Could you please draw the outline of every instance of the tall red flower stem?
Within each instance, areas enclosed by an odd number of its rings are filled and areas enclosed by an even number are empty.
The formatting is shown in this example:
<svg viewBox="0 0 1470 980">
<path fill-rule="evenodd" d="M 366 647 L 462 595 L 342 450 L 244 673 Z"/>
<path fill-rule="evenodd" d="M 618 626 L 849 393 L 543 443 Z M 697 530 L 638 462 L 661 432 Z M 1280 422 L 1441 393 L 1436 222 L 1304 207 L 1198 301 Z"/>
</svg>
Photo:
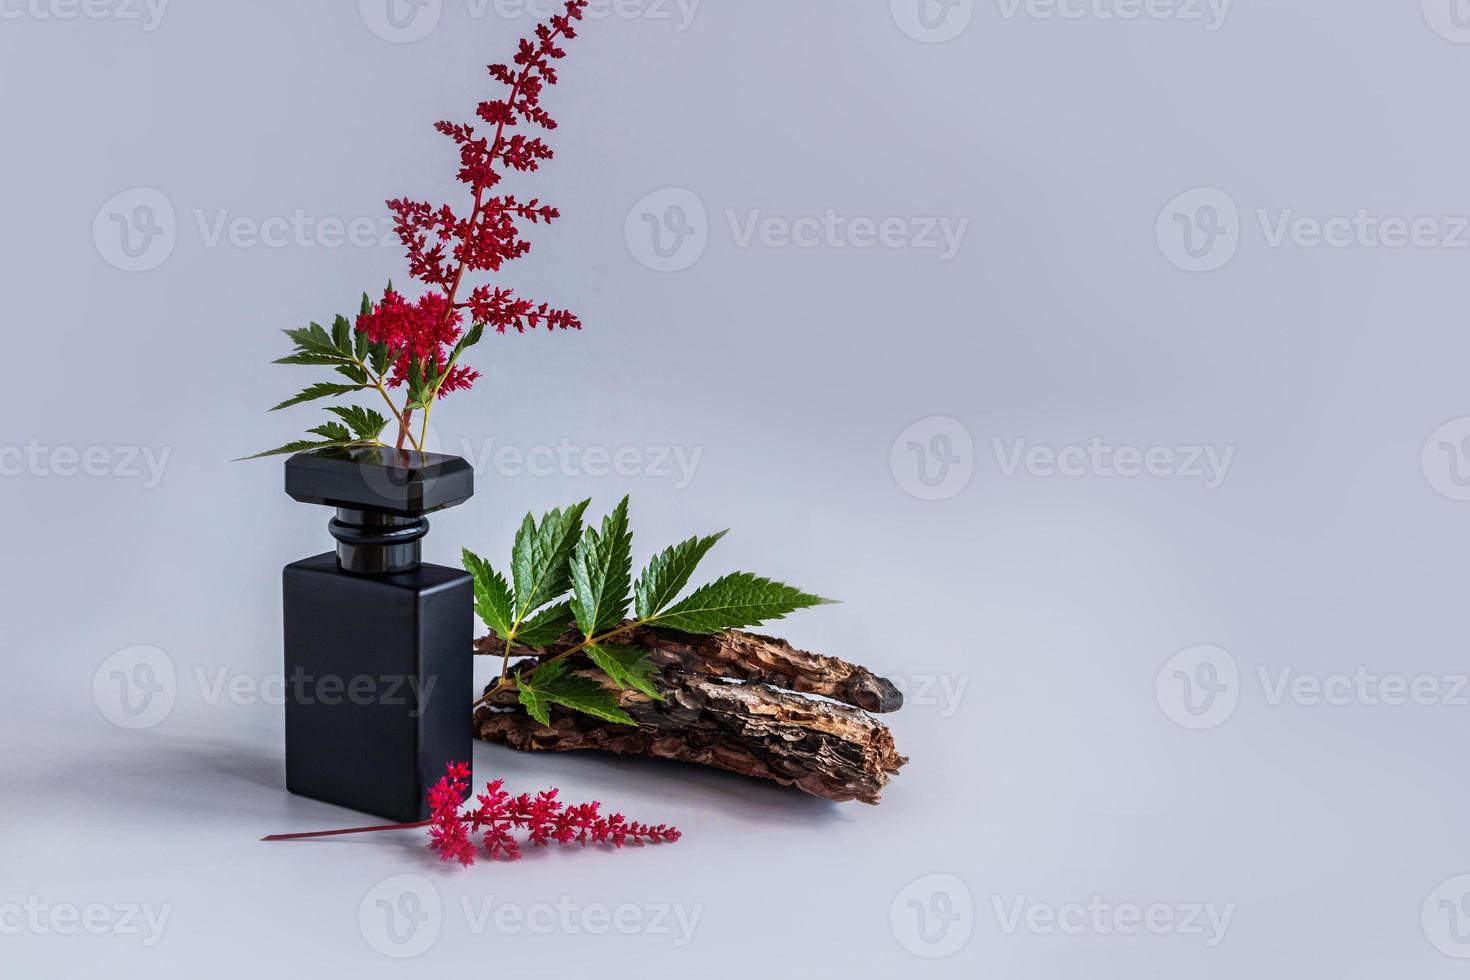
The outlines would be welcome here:
<svg viewBox="0 0 1470 980">
<path fill-rule="evenodd" d="M 474 199 L 472 212 L 459 235 L 458 262 L 448 288 L 444 311 L 439 326 L 441 332 L 447 329 L 457 310 L 470 308 L 473 304 L 457 302 L 460 289 L 471 258 L 470 244 L 485 208 L 485 193 L 495 181 L 487 179 L 474 180 Z M 505 129 L 514 120 L 517 99 L 533 71 L 544 70 L 544 64 L 539 57 L 524 57 L 524 63 L 511 86 L 510 93 L 504 101 L 505 111 L 499 114 L 495 135 L 485 159 L 487 166 L 493 165 L 505 152 Z M 539 54 L 543 56 L 554 50 L 554 42 L 564 36 L 575 36 L 570 27 L 573 20 L 580 19 L 588 0 L 567 0 L 565 16 L 552 18 L 550 29 L 540 36 Z M 405 442 L 411 439 L 413 408 L 406 406 L 398 418 L 400 424 L 396 447 L 401 452 Z M 418 444 L 422 447 L 427 437 L 428 420 L 432 410 L 433 398 L 429 398 Z"/>
</svg>

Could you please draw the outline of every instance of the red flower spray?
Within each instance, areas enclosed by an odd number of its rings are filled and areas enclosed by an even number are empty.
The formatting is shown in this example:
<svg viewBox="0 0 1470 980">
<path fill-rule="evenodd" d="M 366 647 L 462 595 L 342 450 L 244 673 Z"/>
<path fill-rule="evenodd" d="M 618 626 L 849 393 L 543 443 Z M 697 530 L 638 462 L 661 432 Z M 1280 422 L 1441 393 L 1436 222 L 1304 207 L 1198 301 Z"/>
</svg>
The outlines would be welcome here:
<svg viewBox="0 0 1470 980">
<path fill-rule="evenodd" d="M 524 123 L 552 131 L 558 124 L 539 103 L 544 87 L 558 82 L 554 62 L 566 56 L 558 42 L 576 37 L 575 22 L 581 20 L 589 0 L 568 0 L 563 13 L 536 27 L 534 39 L 522 39 L 512 65 L 489 65 L 490 76 L 510 88 L 505 98 L 479 103 L 477 117 L 494 135 L 482 136 L 474 124 L 440 121 L 435 128 L 456 143 L 460 152 L 459 180 L 470 187 L 474 205 L 466 218 L 446 204 L 437 208 L 428 202 L 400 199 L 387 202 L 395 217 L 395 231 L 405 247 L 411 276 L 437 291 L 426 294 L 416 307 L 408 307 L 390 288 L 383 301 L 359 320 L 358 330 L 383 333 L 385 320 L 399 319 L 404 308 L 414 310 L 412 339 L 419 359 L 439 357 L 442 365 L 459 337 L 458 325 L 466 311 L 473 321 L 503 334 L 509 328 L 521 333 L 544 325 L 549 329 L 581 329 L 580 319 L 567 311 L 515 297 L 510 290 L 481 284 L 463 295 L 466 271 L 498 272 L 504 263 L 529 253 L 532 245 L 520 237 L 520 223 L 549 223 L 561 216 L 558 210 L 539 201 L 492 194 L 506 170 L 534 172 L 555 154 L 542 138 L 508 132 Z M 471 386 L 478 375 L 464 368 L 456 375 L 453 371 L 436 395 Z M 412 408 L 401 413 L 398 449 L 409 436 Z M 395 367 L 394 386 L 404 383 L 406 356 Z"/>
<path fill-rule="evenodd" d="M 502 779 L 490 782 L 476 798 L 479 805 L 465 810 L 471 768 L 465 763 L 453 763 L 428 795 L 432 816 L 428 821 L 322 832 L 269 836 L 264 841 L 298 840 L 393 830 L 429 828 L 429 846 L 444 862 L 457 862 L 466 867 L 473 865 L 480 850 L 491 860 L 517 860 L 522 857 L 521 844 L 514 832 L 524 830 L 524 839 L 534 846 L 567 845 L 641 846 L 651 843 L 676 843 L 682 836 L 678 829 L 667 825 L 652 826 L 630 821 L 620 813 L 603 816 L 599 802 L 570 805 L 560 802 L 556 788 L 535 795 L 512 796 L 504 790 Z M 478 834 L 482 840 L 478 849 L 473 840 Z"/>
<path fill-rule="evenodd" d="M 424 450 L 430 415 L 437 401 L 452 392 L 471 388 L 481 375 L 458 360 L 488 332 L 582 329 L 580 319 L 566 310 L 519 297 L 505 286 L 467 283 L 469 273 L 499 273 L 505 263 L 529 253 L 531 244 L 521 237 L 524 225 L 551 223 L 561 212 L 537 199 L 525 200 L 496 191 L 506 174 L 534 172 L 554 154 L 543 138 L 516 131 L 528 127 L 553 130 L 557 123 L 540 103 L 544 90 L 558 81 L 555 63 L 566 56 L 561 44 L 572 38 L 590 0 L 566 0 L 563 12 L 536 26 L 533 37 L 522 39 L 511 63 L 490 65 L 489 76 L 509 89 L 503 98 L 480 102 L 472 122 L 440 121 L 435 128 L 459 148 L 458 179 L 469 187 L 472 203 L 466 216 L 450 206 L 406 199 L 388 200 L 397 236 L 405 248 L 410 274 L 427 288 L 418 301 L 409 300 L 389 286 L 378 302 L 364 294 L 356 324 L 340 316 L 329 331 L 317 324 L 287 332 L 295 344 L 294 352 L 276 363 L 333 368 L 342 378 L 315 385 L 275 408 L 365 391 L 375 391 L 391 412 L 391 419 L 360 406 L 327 409 L 337 418 L 309 431 L 315 439 L 295 442 L 259 456 L 358 446 L 381 446 L 385 430 L 397 428 L 396 449 Z M 417 411 L 424 413 L 417 439 L 411 430 Z M 408 389 L 400 404 L 389 395 L 389 389 Z"/>
</svg>

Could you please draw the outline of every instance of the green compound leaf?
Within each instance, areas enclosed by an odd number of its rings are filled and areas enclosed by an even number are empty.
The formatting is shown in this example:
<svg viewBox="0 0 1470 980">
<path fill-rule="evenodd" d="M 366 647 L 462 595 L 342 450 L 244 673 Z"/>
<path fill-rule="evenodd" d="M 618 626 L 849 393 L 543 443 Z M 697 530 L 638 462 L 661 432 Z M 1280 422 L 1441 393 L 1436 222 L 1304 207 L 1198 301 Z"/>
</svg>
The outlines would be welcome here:
<svg viewBox="0 0 1470 980">
<path fill-rule="evenodd" d="M 633 647 L 609 645 L 592 645 L 585 650 L 589 658 L 623 689 L 631 688 L 659 701 L 665 700 L 658 692 L 654 682 L 657 669 L 645 651 Z"/>
<path fill-rule="evenodd" d="M 311 434 L 319 435 L 330 443 L 337 444 L 349 444 L 353 442 L 353 436 L 347 427 L 337 422 L 329 422 L 307 431 Z"/>
<path fill-rule="evenodd" d="M 636 721 L 620 708 L 616 692 L 610 691 L 594 680 L 571 673 L 567 661 L 559 661 L 540 668 L 530 675 L 516 674 L 520 702 L 541 725 L 550 725 L 550 705 L 556 705 L 617 724 L 636 725 Z"/>
<path fill-rule="evenodd" d="M 698 589 L 687 598 L 671 608 L 649 619 L 649 624 L 694 634 L 711 634 L 754 626 L 783 617 L 794 611 L 833 602 L 817 596 L 807 594 L 793 587 L 744 572 L 738 572 Z"/>
<path fill-rule="evenodd" d="M 319 324 L 312 322 L 308 327 L 284 331 L 297 347 L 299 353 L 313 353 L 341 357 L 343 353 L 338 347 L 331 336 Z"/>
<path fill-rule="evenodd" d="M 481 620 L 503 640 L 511 636 L 514 623 L 512 609 L 513 603 L 509 588 L 504 577 L 494 570 L 489 563 L 465 548 L 462 553 L 464 568 L 471 574 L 474 584 L 476 611 Z"/>
<path fill-rule="evenodd" d="M 628 610 L 631 585 L 631 535 L 628 524 L 629 498 L 625 497 L 610 515 L 604 519 L 600 533 L 588 528 L 574 551 L 571 562 L 572 608 L 578 626 L 587 637 L 592 637 L 621 623 Z"/>
<path fill-rule="evenodd" d="M 344 421 L 361 442 L 375 442 L 379 440 L 383 431 L 389 423 L 387 419 L 376 411 L 359 406 L 327 406 L 326 411 L 337 416 Z"/>
<path fill-rule="evenodd" d="M 568 562 L 573 549 L 582 535 L 582 519 L 590 500 L 562 510 L 557 508 L 544 515 L 539 525 L 528 513 L 517 535 L 512 554 L 512 575 L 515 586 L 515 609 L 518 622 L 545 605 L 564 596 L 571 586 Z"/>
<path fill-rule="evenodd" d="M 725 531 L 709 537 L 691 539 L 668 549 L 655 557 L 639 578 L 635 590 L 635 613 L 641 619 L 646 619 L 665 609 L 687 585 L 694 571 L 713 546 L 729 532 Z"/>
<path fill-rule="evenodd" d="M 363 390 L 366 385 L 343 385 L 327 383 L 319 383 L 309 387 L 296 396 L 274 407 L 271 411 L 278 411 L 299 404 L 324 398 L 337 397 Z"/>
<path fill-rule="evenodd" d="M 298 441 L 286 445 L 280 448 L 243 458 L 241 461 L 258 459 L 282 455 L 293 455 L 297 453 L 322 449 L 344 447 L 344 443 L 325 441 Z"/>
<path fill-rule="evenodd" d="M 522 624 L 516 635 L 517 642 L 528 647 L 538 648 L 545 647 L 557 641 L 574 625 L 570 604 L 565 601 L 556 605 L 547 607 Z"/>
</svg>

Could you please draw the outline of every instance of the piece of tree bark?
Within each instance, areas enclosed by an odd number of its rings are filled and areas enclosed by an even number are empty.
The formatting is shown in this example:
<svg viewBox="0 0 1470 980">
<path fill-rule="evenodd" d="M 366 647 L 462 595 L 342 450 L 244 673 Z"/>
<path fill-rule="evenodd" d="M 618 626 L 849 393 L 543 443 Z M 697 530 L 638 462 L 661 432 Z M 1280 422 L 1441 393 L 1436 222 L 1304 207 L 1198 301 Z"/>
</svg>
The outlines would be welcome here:
<svg viewBox="0 0 1470 980">
<path fill-rule="evenodd" d="M 479 736 L 524 751 L 563 751 L 596 749 L 697 763 L 774 781 L 834 801 L 858 800 L 876 804 L 885 785 L 907 760 L 898 755 L 888 728 L 857 709 L 753 685 L 695 676 L 676 669 L 665 672 L 658 685 L 665 702 L 655 701 L 633 691 L 620 693 L 621 706 L 639 723 L 633 728 L 554 708 L 551 727 L 544 727 L 517 708 L 515 691 L 503 692 L 476 713 Z M 588 670 L 585 675 L 603 681 L 601 673 Z"/>
<path fill-rule="evenodd" d="M 893 683 L 861 666 L 837 658 L 798 650 L 783 640 L 740 631 L 731 631 L 711 636 L 700 636 L 642 626 L 619 637 L 617 643 L 645 649 L 657 667 L 679 667 L 691 673 L 764 684 L 781 689 L 831 698 L 876 713 L 894 712 L 902 707 L 903 697 Z M 571 635 L 562 642 L 541 650 L 517 647 L 512 656 L 524 657 L 562 652 L 578 640 Z M 477 642 L 476 649 L 483 654 L 500 654 L 504 643 L 492 635 Z"/>
<path fill-rule="evenodd" d="M 878 803 L 881 790 L 907 760 L 897 753 L 890 729 L 856 707 L 804 696 L 800 691 L 895 710 L 903 700 L 891 682 L 839 660 L 795 650 L 783 641 L 738 632 L 703 638 L 660 630 L 637 630 L 619 639 L 647 650 L 657 668 L 656 685 L 665 701 L 657 701 L 634 691 L 619 691 L 620 706 L 639 723 L 633 728 L 553 707 L 551 727 L 540 725 L 520 708 L 516 691 L 503 691 L 475 714 L 480 737 L 530 752 L 596 749 L 692 762 L 778 782 L 826 799 Z M 613 682 L 589 664 L 579 673 L 611 689 Z M 486 653 L 499 650 L 498 641 L 491 637 L 476 646 Z M 538 653 L 551 657 L 567 646 L 561 643 Z M 536 651 L 516 650 L 515 656 L 535 655 Z"/>
</svg>

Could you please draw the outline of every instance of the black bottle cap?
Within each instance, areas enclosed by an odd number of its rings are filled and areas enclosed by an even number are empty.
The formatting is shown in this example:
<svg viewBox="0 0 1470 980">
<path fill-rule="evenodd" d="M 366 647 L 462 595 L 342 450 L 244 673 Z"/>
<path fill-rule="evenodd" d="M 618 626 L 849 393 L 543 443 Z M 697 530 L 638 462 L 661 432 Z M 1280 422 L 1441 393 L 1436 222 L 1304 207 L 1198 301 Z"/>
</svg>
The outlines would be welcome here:
<svg viewBox="0 0 1470 980">
<path fill-rule="evenodd" d="M 337 508 L 337 515 L 329 524 L 329 531 L 336 540 L 339 565 L 344 572 L 368 575 L 394 574 L 413 570 L 421 566 L 421 541 L 430 528 L 424 515 L 464 503 L 474 494 L 474 469 L 461 457 L 397 450 L 387 447 L 360 447 L 300 453 L 286 461 L 286 493 L 297 501 Z"/>
<path fill-rule="evenodd" d="M 474 492 L 474 470 L 466 460 L 456 456 L 396 450 L 390 447 L 358 447 L 346 449 L 321 450 L 294 455 L 286 463 L 285 491 L 296 501 L 345 509 L 417 517 L 469 501 Z"/>
</svg>

